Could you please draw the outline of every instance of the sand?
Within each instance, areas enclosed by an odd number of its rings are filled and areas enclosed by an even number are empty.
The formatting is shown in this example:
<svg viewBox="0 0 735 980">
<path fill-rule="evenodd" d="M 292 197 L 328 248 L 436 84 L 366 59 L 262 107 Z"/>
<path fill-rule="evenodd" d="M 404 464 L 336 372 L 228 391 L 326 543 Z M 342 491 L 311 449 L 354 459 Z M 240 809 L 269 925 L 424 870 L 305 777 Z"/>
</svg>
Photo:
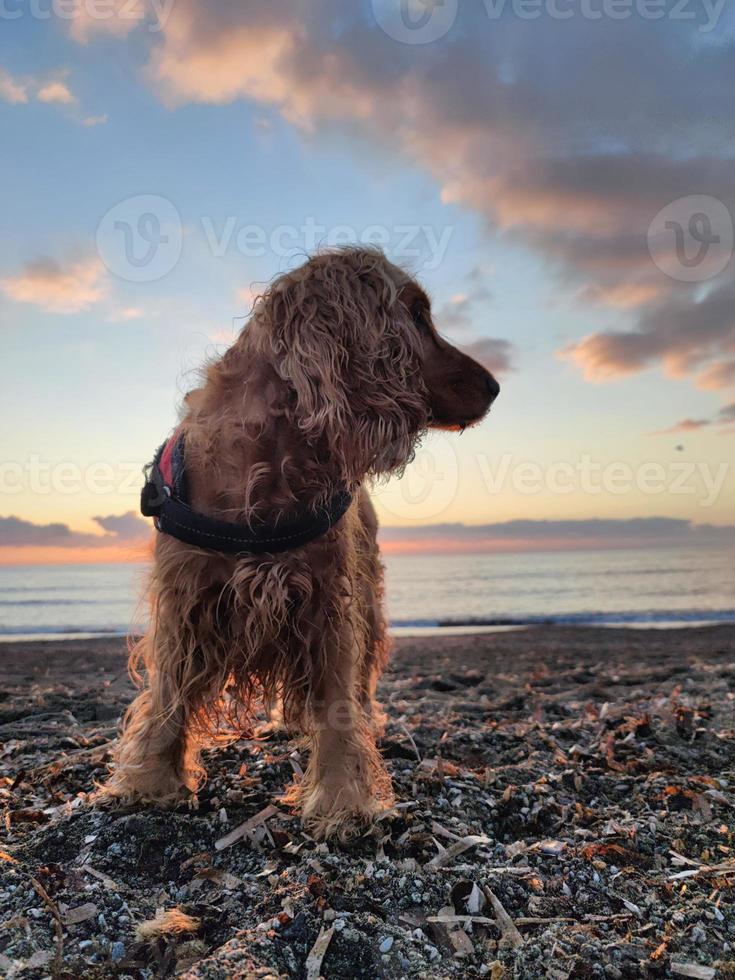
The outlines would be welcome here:
<svg viewBox="0 0 735 980">
<path fill-rule="evenodd" d="M 735 627 L 663 631 L 542 628 L 509 633 L 401 638 L 379 693 L 390 717 L 382 747 L 395 783 L 398 806 L 362 838 L 344 848 L 313 843 L 277 795 L 306 764 L 304 749 L 281 733 L 208 753 L 210 777 L 195 810 L 93 810 L 85 797 L 105 774 L 118 717 L 131 697 L 122 640 L 13 643 L 0 645 L 0 798 L 5 809 L 0 858 L 0 975 L 29 977 L 474 977 L 735 977 L 733 763 L 735 756 Z"/>
</svg>

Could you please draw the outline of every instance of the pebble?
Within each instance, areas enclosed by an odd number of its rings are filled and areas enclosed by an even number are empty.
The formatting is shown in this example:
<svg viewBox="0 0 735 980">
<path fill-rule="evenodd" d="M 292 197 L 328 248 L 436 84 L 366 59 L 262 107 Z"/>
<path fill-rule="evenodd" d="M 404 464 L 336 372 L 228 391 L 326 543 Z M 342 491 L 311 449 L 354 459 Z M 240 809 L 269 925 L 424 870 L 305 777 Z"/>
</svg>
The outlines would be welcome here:
<svg viewBox="0 0 735 980">
<path fill-rule="evenodd" d="M 333 928 L 337 932 L 341 932 L 345 927 L 345 923 L 344 919 L 335 919 Z"/>
<path fill-rule="evenodd" d="M 697 926 L 692 929 L 691 936 L 691 941 L 698 945 L 706 943 L 706 932 L 699 926 Z"/>
<path fill-rule="evenodd" d="M 124 943 L 120 941 L 116 941 L 111 945 L 110 955 L 112 962 L 119 962 L 125 957 L 125 948 Z"/>
<path fill-rule="evenodd" d="M 395 939 L 391 936 L 389 936 L 383 939 L 379 946 L 380 953 L 388 953 L 392 947 Z"/>
</svg>

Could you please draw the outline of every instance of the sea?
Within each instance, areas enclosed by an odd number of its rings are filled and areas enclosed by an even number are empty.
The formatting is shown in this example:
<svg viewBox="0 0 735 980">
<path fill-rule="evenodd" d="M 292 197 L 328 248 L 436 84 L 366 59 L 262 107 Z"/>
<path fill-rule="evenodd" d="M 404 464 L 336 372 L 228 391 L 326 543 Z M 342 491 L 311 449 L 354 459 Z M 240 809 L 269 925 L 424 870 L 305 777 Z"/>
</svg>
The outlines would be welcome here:
<svg viewBox="0 0 735 980">
<path fill-rule="evenodd" d="M 501 554 L 386 554 L 387 610 L 391 628 L 395 634 L 518 628 L 542 624 L 585 625 L 668 628 L 735 622 L 735 551 L 731 548 L 678 548 Z M 0 566 L 0 640 L 117 635 L 139 631 L 144 625 L 146 566 L 138 564 Z"/>
</svg>

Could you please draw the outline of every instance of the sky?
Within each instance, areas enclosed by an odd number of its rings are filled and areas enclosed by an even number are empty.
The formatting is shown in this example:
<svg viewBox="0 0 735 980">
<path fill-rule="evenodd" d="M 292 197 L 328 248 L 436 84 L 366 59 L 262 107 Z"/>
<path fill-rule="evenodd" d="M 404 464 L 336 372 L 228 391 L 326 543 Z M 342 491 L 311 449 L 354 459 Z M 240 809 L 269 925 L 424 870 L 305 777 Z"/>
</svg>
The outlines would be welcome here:
<svg viewBox="0 0 735 980">
<path fill-rule="evenodd" d="M 3 220 L 0 248 L 1 365 L 0 562 L 106 560 L 140 554 L 150 529 L 136 514 L 141 468 L 175 423 L 177 407 L 205 359 L 225 350 L 243 326 L 258 288 L 320 247 L 354 241 L 378 244 L 426 285 L 440 331 L 495 370 L 503 390 L 488 420 L 461 435 L 430 434 L 403 479 L 374 489 L 386 548 L 526 548 L 710 540 L 728 536 L 735 521 L 735 263 L 732 252 L 735 211 L 735 6 L 728 0 L 322 0 L 6 0 L 0 5 L 0 180 Z"/>
</svg>

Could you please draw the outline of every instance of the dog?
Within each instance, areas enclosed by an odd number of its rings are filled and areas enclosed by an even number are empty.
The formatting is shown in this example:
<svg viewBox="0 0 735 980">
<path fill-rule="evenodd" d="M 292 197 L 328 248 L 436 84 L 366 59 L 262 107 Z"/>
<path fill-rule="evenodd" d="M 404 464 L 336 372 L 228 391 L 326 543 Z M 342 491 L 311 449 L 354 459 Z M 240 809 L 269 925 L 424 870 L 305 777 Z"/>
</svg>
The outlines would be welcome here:
<svg viewBox="0 0 735 980">
<path fill-rule="evenodd" d="M 283 798 L 300 809 L 304 827 L 316 838 L 350 838 L 393 802 L 390 779 L 376 745 L 385 718 L 375 700 L 376 683 L 388 660 L 389 644 L 383 610 L 383 570 L 376 541 L 377 519 L 365 486 L 372 480 L 402 472 L 428 428 L 459 430 L 482 421 L 500 389 L 492 374 L 437 334 L 428 297 L 418 282 L 373 248 L 350 247 L 319 254 L 275 280 L 255 302 L 248 324 L 228 351 L 205 368 L 202 386 L 187 396 L 178 430 L 159 453 L 159 471 L 183 445 L 188 508 L 212 537 L 186 536 L 195 519 L 183 520 L 168 485 L 159 517 L 150 587 L 150 627 L 131 650 L 130 671 L 142 689 L 125 715 L 111 775 L 99 795 L 109 800 L 170 805 L 196 792 L 205 778 L 199 749 L 224 728 L 248 733 L 262 705 L 280 703 L 284 725 L 305 735 L 310 752 L 305 774 Z M 252 531 L 255 553 L 239 545 Z"/>
</svg>

